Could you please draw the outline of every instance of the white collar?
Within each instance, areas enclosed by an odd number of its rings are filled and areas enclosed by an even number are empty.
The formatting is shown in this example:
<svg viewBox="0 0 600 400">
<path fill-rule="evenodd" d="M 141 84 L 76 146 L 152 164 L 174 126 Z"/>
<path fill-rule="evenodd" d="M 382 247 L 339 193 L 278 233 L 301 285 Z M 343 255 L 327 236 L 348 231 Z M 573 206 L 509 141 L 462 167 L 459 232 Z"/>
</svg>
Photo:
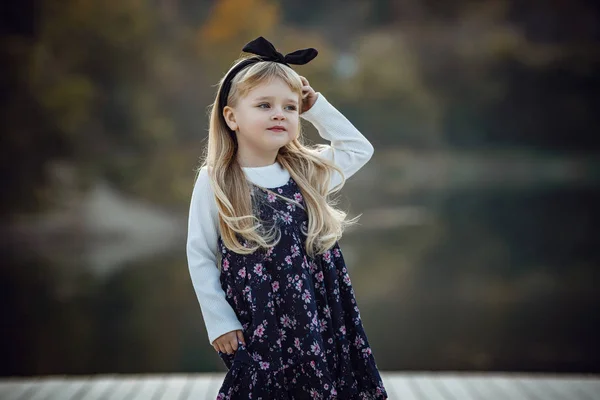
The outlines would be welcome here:
<svg viewBox="0 0 600 400">
<path fill-rule="evenodd" d="M 245 173 L 248 180 L 257 185 L 267 188 L 274 188 L 282 186 L 286 184 L 290 178 L 290 173 L 277 161 L 270 165 L 259 167 L 242 167 L 242 169 Z"/>
</svg>

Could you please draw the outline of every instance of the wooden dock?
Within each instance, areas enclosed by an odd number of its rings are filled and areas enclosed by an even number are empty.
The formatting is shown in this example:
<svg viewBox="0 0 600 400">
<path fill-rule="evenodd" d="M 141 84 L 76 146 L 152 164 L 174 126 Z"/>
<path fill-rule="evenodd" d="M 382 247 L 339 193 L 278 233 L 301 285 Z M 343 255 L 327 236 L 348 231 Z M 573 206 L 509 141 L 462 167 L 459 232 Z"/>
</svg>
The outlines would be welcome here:
<svg viewBox="0 0 600 400">
<path fill-rule="evenodd" d="M 381 371 L 390 400 L 600 400 L 600 376 L 526 374 L 442 373 L 406 373 Z M 225 375 L 224 373 L 207 374 L 121 375 L 75 376 L 52 376 L 21 378 L 0 378 L 0 400 L 139 400 L 214 400 Z"/>
</svg>

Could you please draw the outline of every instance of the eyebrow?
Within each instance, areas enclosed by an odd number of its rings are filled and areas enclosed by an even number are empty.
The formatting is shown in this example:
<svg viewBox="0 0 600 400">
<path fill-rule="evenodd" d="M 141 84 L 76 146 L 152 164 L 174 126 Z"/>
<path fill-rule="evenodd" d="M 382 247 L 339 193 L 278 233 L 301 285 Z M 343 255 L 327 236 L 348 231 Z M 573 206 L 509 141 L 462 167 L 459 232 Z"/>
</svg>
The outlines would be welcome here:
<svg viewBox="0 0 600 400">
<path fill-rule="evenodd" d="M 273 98 L 273 96 L 260 96 L 262 97 L 255 98 L 254 101 L 267 100 L 272 100 Z M 296 99 L 289 98 L 285 100 L 293 103 L 298 104 L 298 100 Z"/>
</svg>

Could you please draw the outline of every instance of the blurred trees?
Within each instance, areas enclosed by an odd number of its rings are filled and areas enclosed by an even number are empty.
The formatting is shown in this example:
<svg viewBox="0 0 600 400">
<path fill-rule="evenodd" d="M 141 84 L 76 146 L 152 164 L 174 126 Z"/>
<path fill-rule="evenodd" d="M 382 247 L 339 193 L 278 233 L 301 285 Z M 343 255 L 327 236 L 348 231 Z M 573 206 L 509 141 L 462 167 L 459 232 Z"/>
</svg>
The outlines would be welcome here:
<svg viewBox="0 0 600 400">
<path fill-rule="evenodd" d="M 285 50 L 313 46 L 320 50 L 318 61 L 299 69 L 317 89 L 327 94 L 377 144 L 425 147 L 519 145 L 556 150 L 588 151 L 596 148 L 593 132 L 598 125 L 598 33 L 592 28 L 599 18 L 597 7 L 579 1 L 544 7 L 507 0 L 479 2 L 461 1 L 442 5 L 433 1 L 379 0 L 362 6 L 357 2 L 302 2 L 262 0 L 185 1 L 169 0 L 125 0 L 117 3 L 71 0 L 62 2 L 32 2 L 28 13 L 19 8 L 20 23 L 14 21 L 16 6 L 7 15 L 1 54 L 9 71 L 3 78 L 6 90 L 2 107 L 5 133 L 2 137 L 2 167 L 6 189 L 2 201 L 3 212 L 43 209 L 55 199 L 52 162 L 61 159 L 74 167 L 75 187 L 85 187 L 99 177 L 107 178 L 125 190 L 164 205 L 184 208 L 189 195 L 190 180 L 206 134 L 206 109 L 214 97 L 215 84 L 237 56 L 242 44 L 260 34 L 273 39 L 278 47 Z"/>
</svg>

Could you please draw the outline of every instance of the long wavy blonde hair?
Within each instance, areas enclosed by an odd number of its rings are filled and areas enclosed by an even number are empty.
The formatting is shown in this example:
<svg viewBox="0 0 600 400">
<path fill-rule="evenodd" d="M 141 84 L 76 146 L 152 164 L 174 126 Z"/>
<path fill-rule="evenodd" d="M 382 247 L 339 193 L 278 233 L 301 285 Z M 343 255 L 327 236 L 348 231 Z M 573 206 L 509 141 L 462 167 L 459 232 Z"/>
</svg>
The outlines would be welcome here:
<svg viewBox="0 0 600 400">
<path fill-rule="evenodd" d="M 219 82 L 216 98 L 210 109 L 208 143 L 204 150 L 203 160 L 197 170 L 206 167 L 214 193 L 219 215 L 219 225 L 221 237 L 226 247 L 239 254 L 249 254 L 259 249 L 267 249 L 277 244 L 282 234 L 274 223 L 268 230 L 264 223 L 255 215 L 249 183 L 237 159 L 237 138 L 231 132 L 220 115 L 219 106 L 220 90 L 224 80 L 224 76 Z M 329 197 L 341 189 L 345 182 L 343 172 L 332 162 L 317 154 L 327 146 L 321 145 L 306 146 L 303 142 L 303 134 L 299 124 L 298 137 L 279 149 L 276 159 L 289 173 L 299 187 L 303 197 L 308 219 L 306 234 L 306 253 L 312 257 L 325 252 L 340 239 L 345 228 L 356 222 L 359 216 L 347 221 L 347 213 L 335 208 L 337 200 Z M 235 107 L 239 99 L 247 94 L 256 86 L 277 78 L 282 79 L 298 97 L 301 105 L 302 85 L 300 76 L 291 68 L 281 63 L 262 61 L 250 65 L 238 73 L 233 80 L 227 103 L 231 107 Z M 338 170 L 343 180 L 333 190 L 329 190 L 332 174 Z M 267 188 L 261 188 L 280 198 L 301 207 L 294 199 L 288 199 Z M 242 57 L 233 64 L 232 68 L 246 58 Z"/>
</svg>

